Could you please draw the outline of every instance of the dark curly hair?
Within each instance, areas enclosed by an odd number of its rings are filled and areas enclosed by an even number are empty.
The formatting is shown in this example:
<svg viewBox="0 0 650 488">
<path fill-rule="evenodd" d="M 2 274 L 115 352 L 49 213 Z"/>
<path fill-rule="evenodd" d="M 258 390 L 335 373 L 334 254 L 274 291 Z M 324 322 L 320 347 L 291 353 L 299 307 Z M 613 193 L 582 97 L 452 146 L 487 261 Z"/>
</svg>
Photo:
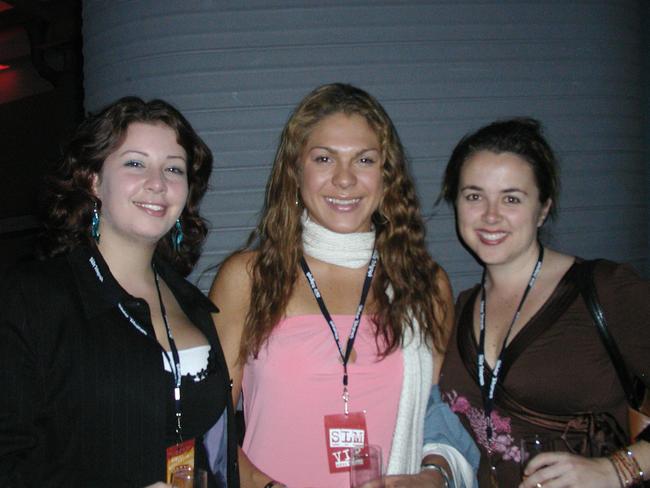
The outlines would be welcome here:
<svg viewBox="0 0 650 488">
<path fill-rule="evenodd" d="M 532 118 L 522 117 L 496 121 L 464 136 L 455 147 L 450 158 L 445 171 L 440 197 L 454 206 L 458 196 L 461 170 L 464 162 L 476 153 L 483 150 L 498 153 L 509 152 L 518 156 L 530 164 L 534 174 L 536 184 L 539 191 L 539 201 L 543 204 L 551 199 L 551 206 L 549 216 L 554 217 L 557 211 L 556 207 L 559 191 L 559 181 L 556 156 L 544 136 L 540 122 Z"/>
<path fill-rule="evenodd" d="M 297 278 L 302 250 L 300 217 L 304 208 L 301 202 L 295 203 L 299 193 L 300 155 L 313 128 L 326 117 L 339 113 L 362 116 L 378 137 L 384 158 L 383 171 L 384 190 L 379 207 L 372 217 L 376 231 L 376 248 L 381 259 L 372 285 L 378 308 L 373 318 L 377 336 L 385 339 L 386 349 L 382 352 L 387 355 L 401 344 L 405 329 L 417 321 L 422 335 L 432 347 L 442 351 L 446 342 L 445 318 L 449 312 L 443 299 L 438 280 L 439 266 L 429 255 L 425 242 L 425 229 L 415 188 L 408 171 L 404 150 L 392 121 L 379 102 L 367 92 L 347 84 L 335 83 L 318 87 L 300 102 L 285 125 L 267 185 L 265 207 L 257 227 L 248 240 L 247 248 L 257 247 L 257 255 L 252 265 L 252 283 L 251 300 L 240 349 L 240 360 L 245 361 L 250 354 L 255 357 L 283 315 Z M 393 291 L 392 300 L 384 293 L 390 284 Z"/>
<path fill-rule="evenodd" d="M 66 252 L 80 245 L 91 245 L 93 240 L 90 232 L 93 207 L 101 208 L 101 202 L 93 191 L 93 179 L 100 174 L 105 160 L 124 140 L 129 125 L 133 123 L 164 124 L 176 132 L 178 144 L 183 147 L 187 155 L 188 198 L 181 215 L 181 222 L 184 239 L 178 251 L 173 250 L 169 233 L 157 243 L 156 255 L 168 261 L 183 275 L 189 274 L 200 255 L 201 248 L 207 233 L 207 225 L 199 214 L 199 204 L 206 191 L 212 168 L 212 153 L 181 113 L 167 102 L 160 100 L 144 101 L 137 97 L 124 97 L 109 105 L 95 115 L 91 115 L 81 123 L 65 151 L 62 161 L 47 181 L 44 200 L 45 218 L 45 230 L 41 256 L 52 256 Z"/>
</svg>

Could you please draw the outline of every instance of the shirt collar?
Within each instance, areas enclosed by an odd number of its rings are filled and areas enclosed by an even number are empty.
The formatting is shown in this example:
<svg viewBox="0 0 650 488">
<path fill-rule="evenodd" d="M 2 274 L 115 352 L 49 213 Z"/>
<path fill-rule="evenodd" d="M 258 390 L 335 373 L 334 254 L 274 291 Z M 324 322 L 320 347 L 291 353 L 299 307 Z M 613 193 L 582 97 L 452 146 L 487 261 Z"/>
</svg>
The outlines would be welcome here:
<svg viewBox="0 0 650 488">
<path fill-rule="evenodd" d="M 75 249 L 67 256 L 79 289 L 82 303 L 86 316 L 90 318 L 98 315 L 115 306 L 120 302 L 128 302 L 134 300 L 115 280 L 101 254 L 94 246 L 90 247 L 83 246 Z"/>
<path fill-rule="evenodd" d="M 113 276 L 107 264 L 95 246 L 75 248 L 68 256 L 80 293 L 85 314 L 90 318 L 98 315 L 120 304 L 128 305 L 138 300 L 124 290 Z M 210 313 L 218 313 L 218 309 L 208 298 L 179 274 L 164 260 L 154 257 L 154 263 L 157 271 L 179 302 L 186 305 L 186 309 L 191 310 L 194 306 L 204 309 Z"/>
</svg>

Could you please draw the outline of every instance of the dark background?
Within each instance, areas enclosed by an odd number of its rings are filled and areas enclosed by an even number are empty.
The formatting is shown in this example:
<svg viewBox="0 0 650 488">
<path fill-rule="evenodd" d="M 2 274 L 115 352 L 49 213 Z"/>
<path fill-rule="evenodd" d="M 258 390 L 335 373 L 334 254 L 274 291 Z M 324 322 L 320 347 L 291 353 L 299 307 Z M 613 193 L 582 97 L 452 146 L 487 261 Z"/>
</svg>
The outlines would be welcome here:
<svg viewBox="0 0 650 488">
<path fill-rule="evenodd" d="M 81 35 L 81 2 L 76 0 L 58 1 L 0 1 L 0 63 L 6 67 L 0 71 L 0 169 L 3 176 L 0 194 L 0 268 L 16 260 L 30 257 L 40 228 L 38 203 L 44 175 L 60 156 L 62 147 L 83 115 Z"/>
</svg>

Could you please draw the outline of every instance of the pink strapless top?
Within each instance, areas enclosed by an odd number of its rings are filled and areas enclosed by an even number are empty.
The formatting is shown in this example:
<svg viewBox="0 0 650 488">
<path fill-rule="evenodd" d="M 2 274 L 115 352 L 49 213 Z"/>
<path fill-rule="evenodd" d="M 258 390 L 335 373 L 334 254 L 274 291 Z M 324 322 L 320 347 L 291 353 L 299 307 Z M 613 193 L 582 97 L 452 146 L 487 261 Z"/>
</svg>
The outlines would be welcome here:
<svg viewBox="0 0 650 488">
<path fill-rule="evenodd" d="M 343 369 L 336 343 L 324 318 L 320 315 L 302 315 L 283 319 L 274 330 L 267 345 L 263 346 L 257 359 L 248 361 L 243 372 L 243 388 L 246 431 L 243 448 L 252 462 L 270 477 L 293 488 L 318 487 L 349 487 L 349 476 L 347 472 L 330 474 L 327 460 L 324 423 L 324 415 L 343 413 L 342 388 Z M 356 362 L 348 364 L 350 404 L 350 411 L 365 411 L 369 443 L 382 446 L 385 467 L 389 455 L 395 426 L 403 376 L 402 353 L 399 349 L 382 360 L 378 360 L 373 324 L 366 316 L 362 316 L 354 346 L 357 355 Z M 344 348 L 352 325 L 353 315 L 333 315 Z"/>
</svg>

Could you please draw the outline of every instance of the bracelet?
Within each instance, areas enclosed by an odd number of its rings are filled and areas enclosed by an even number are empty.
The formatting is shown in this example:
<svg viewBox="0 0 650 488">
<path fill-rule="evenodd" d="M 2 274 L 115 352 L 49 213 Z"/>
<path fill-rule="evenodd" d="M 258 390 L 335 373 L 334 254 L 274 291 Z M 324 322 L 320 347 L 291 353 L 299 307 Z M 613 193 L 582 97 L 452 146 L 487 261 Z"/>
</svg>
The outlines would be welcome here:
<svg viewBox="0 0 650 488">
<path fill-rule="evenodd" d="M 617 478 L 619 482 L 619 487 L 624 488 L 624 482 L 619 471 L 619 469 L 616 462 L 614 460 L 611 456 L 607 458 L 609 460 L 613 467 L 615 471 Z"/>
<path fill-rule="evenodd" d="M 449 475 L 445 469 L 441 466 L 437 464 L 433 463 L 423 463 L 421 466 L 421 470 L 433 470 L 439 473 L 443 479 L 444 483 L 445 483 L 444 488 L 451 488 L 451 483 Z"/>
<path fill-rule="evenodd" d="M 643 482 L 644 476 L 645 474 L 638 463 L 632 451 L 628 449 L 622 449 L 613 453 L 609 458 L 614 467 L 620 483 L 621 487 L 626 488 L 635 486 Z"/>
<path fill-rule="evenodd" d="M 636 470 L 638 478 L 638 482 L 642 482 L 644 478 L 644 472 L 641 468 L 636 458 L 633 453 L 630 449 L 625 449 L 625 452 L 632 464 L 634 469 Z"/>
<path fill-rule="evenodd" d="M 634 485 L 633 477 L 633 473 L 631 472 L 624 456 L 622 456 L 620 451 L 616 451 L 610 456 L 610 460 L 611 460 L 616 470 L 619 480 L 621 488 L 627 488 Z"/>
<path fill-rule="evenodd" d="M 277 484 L 276 481 L 272 480 L 270 480 L 265 486 L 264 484 L 264 488 L 271 488 Z"/>
</svg>

